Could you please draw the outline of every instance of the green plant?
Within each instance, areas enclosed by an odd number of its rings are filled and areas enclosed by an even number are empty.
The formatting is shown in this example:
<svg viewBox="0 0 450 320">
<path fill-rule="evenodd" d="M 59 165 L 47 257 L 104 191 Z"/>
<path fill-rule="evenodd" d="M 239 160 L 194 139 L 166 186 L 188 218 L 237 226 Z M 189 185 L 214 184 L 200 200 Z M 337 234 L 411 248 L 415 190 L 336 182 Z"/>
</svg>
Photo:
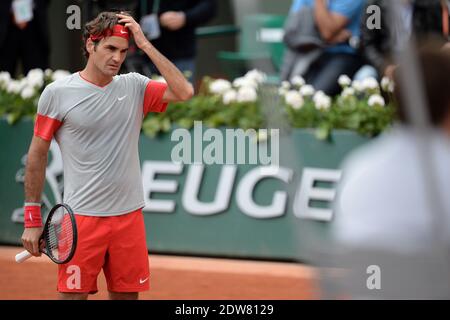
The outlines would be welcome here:
<svg viewBox="0 0 450 320">
<path fill-rule="evenodd" d="M 371 136 L 377 135 L 391 125 L 394 118 L 394 108 L 391 103 L 385 104 L 385 99 L 381 96 L 390 97 L 394 85 L 386 78 L 380 84 L 373 78 L 353 82 L 345 76 L 341 76 L 339 82 L 343 88 L 341 94 L 333 98 L 327 96 L 321 91 L 315 92 L 314 88 L 305 84 L 301 77 L 293 78 L 292 83 L 283 82 L 278 91 L 286 120 L 294 128 L 315 128 L 318 139 L 326 139 L 333 129 L 345 129 L 355 131 L 361 134 Z M 142 129 L 147 136 L 154 137 L 161 133 L 170 131 L 173 125 L 190 129 L 196 121 L 203 121 L 206 126 L 211 127 L 223 126 L 232 128 L 253 129 L 265 128 L 266 120 L 260 108 L 262 84 L 265 80 L 265 75 L 256 69 L 231 82 L 221 79 L 204 78 L 198 94 L 188 101 L 171 103 L 165 113 L 151 113 L 144 119 Z M 35 117 L 39 97 L 46 85 L 58 78 L 68 75 L 67 71 L 32 70 L 27 76 L 17 80 L 10 79 L 7 73 L 0 73 L 0 116 L 6 117 L 8 123 L 13 124 L 25 116 Z"/>
<path fill-rule="evenodd" d="M 34 69 L 29 71 L 26 77 L 22 77 L 18 79 L 11 79 L 9 73 L 5 72 L 0 72 L 0 116 L 5 117 L 9 124 L 13 124 L 20 120 L 24 116 L 34 117 L 36 113 L 39 97 L 42 92 L 47 85 L 56 80 L 69 74 L 67 71 L 61 70 L 53 71 L 49 69 L 43 71 L 39 69 Z"/>
</svg>

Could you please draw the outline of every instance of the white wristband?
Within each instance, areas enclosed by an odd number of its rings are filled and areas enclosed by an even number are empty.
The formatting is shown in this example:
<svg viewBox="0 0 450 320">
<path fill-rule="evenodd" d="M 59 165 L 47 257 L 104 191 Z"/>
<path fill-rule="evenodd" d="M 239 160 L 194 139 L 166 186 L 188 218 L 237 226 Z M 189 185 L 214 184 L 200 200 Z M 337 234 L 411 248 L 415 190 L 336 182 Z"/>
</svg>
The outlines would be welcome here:
<svg viewBox="0 0 450 320">
<path fill-rule="evenodd" d="M 24 206 L 39 206 L 40 208 L 41 204 L 42 203 L 36 203 L 26 202 L 25 201 Z"/>
</svg>

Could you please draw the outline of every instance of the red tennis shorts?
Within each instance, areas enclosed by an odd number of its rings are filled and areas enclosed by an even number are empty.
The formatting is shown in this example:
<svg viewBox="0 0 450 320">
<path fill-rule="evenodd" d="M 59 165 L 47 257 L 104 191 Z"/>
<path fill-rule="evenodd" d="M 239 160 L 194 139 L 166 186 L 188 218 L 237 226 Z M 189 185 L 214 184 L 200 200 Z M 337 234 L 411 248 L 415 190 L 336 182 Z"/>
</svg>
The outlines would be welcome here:
<svg viewBox="0 0 450 320">
<path fill-rule="evenodd" d="M 62 292 L 96 293 L 98 291 L 97 284 L 97 277 L 103 267 L 108 289 L 113 292 L 137 292 L 149 290 L 149 265 L 145 229 L 142 210 L 140 209 L 130 213 L 118 216 L 102 217 L 86 216 L 75 214 L 78 233 L 78 240 L 75 254 L 71 261 L 66 264 L 58 265 L 58 280 L 57 291 Z"/>
</svg>

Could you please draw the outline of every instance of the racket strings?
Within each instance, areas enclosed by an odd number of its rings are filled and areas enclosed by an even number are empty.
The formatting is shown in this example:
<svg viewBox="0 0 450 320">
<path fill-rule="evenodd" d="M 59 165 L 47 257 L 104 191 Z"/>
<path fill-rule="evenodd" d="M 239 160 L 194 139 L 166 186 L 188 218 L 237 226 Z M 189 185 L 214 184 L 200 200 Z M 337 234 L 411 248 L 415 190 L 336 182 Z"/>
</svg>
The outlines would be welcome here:
<svg viewBox="0 0 450 320">
<path fill-rule="evenodd" d="M 73 244 L 73 228 L 72 221 L 70 217 L 69 213 L 65 212 L 61 213 L 58 212 L 53 215 L 51 220 L 48 226 L 47 232 L 45 237 L 47 250 L 50 255 L 57 260 L 62 261 L 68 258 L 71 252 Z"/>
</svg>

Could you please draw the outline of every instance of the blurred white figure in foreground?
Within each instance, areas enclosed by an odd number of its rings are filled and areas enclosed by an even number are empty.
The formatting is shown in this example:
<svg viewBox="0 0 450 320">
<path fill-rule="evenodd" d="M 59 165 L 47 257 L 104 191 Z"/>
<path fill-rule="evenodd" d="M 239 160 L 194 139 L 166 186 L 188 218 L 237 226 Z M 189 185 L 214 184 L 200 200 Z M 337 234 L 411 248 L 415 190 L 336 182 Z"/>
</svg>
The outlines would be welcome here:
<svg viewBox="0 0 450 320">
<path fill-rule="evenodd" d="M 343 178 L 338 190 L 338 197 L 335 205 L 336 217 L 332 224 L 332 231 L 336 253 L 335 257 L 336 266 L 344 268 L 333 279 L 339 286 L 339 291 L 332 294 L 333 298 L 379 298 L 383 299 L 450 298 L 450 194 L 450 89 L 450 52 L 429 49 L 418 54 L 419 69 L 423 77 L 425 101 L 431 125 L 426 139 L 428 154 L 419 155 L 418 138 L 422 138 L 412 127 L 405 111 L 408 106 L 401 95 L 402 85 L 397 79 L 395 93 L 398 109 L 399 123 L 391 130 L 371 143 L 354 152 L 345 162 L 343 169 Z M 429 189 L 428 181 L 433 181 L 435 193 Z"/>
</svg>

